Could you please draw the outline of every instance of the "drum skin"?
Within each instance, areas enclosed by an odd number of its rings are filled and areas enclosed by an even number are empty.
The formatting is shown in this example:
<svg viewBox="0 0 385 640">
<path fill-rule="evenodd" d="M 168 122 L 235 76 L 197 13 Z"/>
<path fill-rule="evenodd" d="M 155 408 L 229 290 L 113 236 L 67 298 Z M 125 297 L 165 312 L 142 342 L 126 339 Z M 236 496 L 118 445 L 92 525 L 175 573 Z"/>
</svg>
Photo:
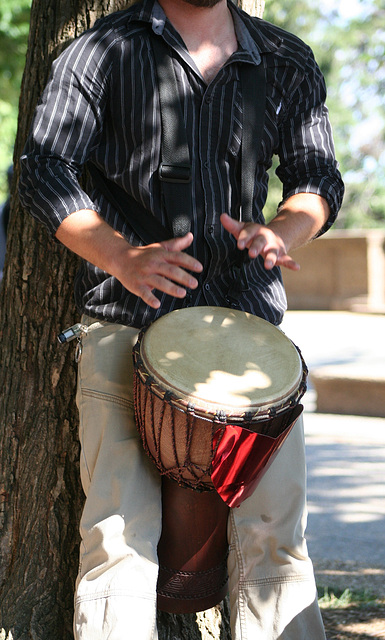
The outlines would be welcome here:
<svg viewBox="0 0 385 640">
<path fill-rule="evenodd" d="M 169 613 L 188 613 L 208 609 L 222 600 L 227 591 L 227 522 L 229 507 L 236 507 L 251 494 L 260 478 L 273 459 L 302 410 L 299 401 L 306 389 L 307 370 L 299 351 L 281 331 L 264 320 L 237 310 L 209 307 L 197 307 L 178 310 L 164 316 L 142 331 L 133 351 L 134 365 L 134 399 L 136 420 L 144 448 L 162 475 L 162 532 L 158 548 L 159 565 L 158 594 L 158 608 Z"/>
</svg>

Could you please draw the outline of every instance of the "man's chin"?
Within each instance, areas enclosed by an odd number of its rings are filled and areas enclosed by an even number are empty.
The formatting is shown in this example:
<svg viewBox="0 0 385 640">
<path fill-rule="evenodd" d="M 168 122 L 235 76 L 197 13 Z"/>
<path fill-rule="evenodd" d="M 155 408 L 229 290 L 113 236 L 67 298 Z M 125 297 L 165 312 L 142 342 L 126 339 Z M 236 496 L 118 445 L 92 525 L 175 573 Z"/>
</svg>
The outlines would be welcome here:
<svg viewBox="0 0 385 640">
<path fill-rule="evenodd" d="M 204 7 L 209 8 L 213 7 L 223 0 L 182 0 L 185 2 L 191 5 L 198 7 Z"/>
</svg>

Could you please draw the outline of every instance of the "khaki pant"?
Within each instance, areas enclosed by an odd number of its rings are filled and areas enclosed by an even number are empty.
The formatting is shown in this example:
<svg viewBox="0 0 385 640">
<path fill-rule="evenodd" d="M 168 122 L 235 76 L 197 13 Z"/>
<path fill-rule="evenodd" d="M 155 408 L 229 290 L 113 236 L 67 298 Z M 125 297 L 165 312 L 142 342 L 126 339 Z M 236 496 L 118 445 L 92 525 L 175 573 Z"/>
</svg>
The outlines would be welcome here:
<svg viewBox="0 0 385 640">
<path fill-rule="evenodd" d="M 157 544 L 161 528 L 161 508 L 160 475 L 145 455 L 134 423 L 132 385 L 132 348 L 137 338 L 137 329 L 106 323 L 94 323 L 83 341 L 83 354 L 79 365 L 78 404 L 80 414 L 81 478 L 87 498 L 81 522 L 81 546 L 79 574 L 76 588 L 74 629 L 76 640 L 157 640 L 156 618 Z M 304 534 L 306 518 L 304 440 L 302 423 L 300 419 L 255 491 L 239 508 L 231 510 L 228 527 L 230 551 L 228 560 L 231 610 L 232 640 L 324 640 L 325 636 L 318 607 L 312 565 L 308 557 Z"/>
</svg>

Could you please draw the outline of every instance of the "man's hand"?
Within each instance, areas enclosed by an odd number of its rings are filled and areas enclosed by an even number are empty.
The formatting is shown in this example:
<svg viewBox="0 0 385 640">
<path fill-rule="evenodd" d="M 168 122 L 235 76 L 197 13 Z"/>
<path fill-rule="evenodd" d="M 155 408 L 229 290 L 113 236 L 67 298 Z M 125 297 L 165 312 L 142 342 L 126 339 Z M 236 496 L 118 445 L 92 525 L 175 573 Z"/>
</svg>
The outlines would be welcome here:
<svg viewBox="0 0 385 640">
<path fill-rule="evenodd" d="M 295 271 L 299 270 L 299 265 L 287 253 L 292 250 L 304 245 L 315 237 L 327 221 L 330 214 L 329 206 L 326 200 L 317 194 L 303 192 L 290 196 L 280 207 L 275 218 L 266 225 L 261 225 L 254 223 L 244 223 L 236 221 L 226 214 L 222 214 L 221 221 L 225 229 L 237 239 L 237 245 L 240 250 L 248 249 L 250 258 L 255 258 L 259 255 L 263 256 L 265 269 L 270 269 L 276 265 L 285 267 Z"/>
<path fill-rule="evenodd" d="M 186 288 L 195 289 L 198 285 L 197 280 L 188 271 L 199 273 L 204 269 L 198 261 L 183 251 L 190 246 L 193 240 L 193 234 L 189 233 L 182 237 L 172 239 L 158 243 L 140 247 L 134 247 L 129 245 L 120 257 L 116 275 L 125 288 L 139 297 L 147 304 L 156 309 L 160 307 L 160 300 L 152 293 L 154 289 L 178 298 L 183 298 L 186 294 Z"/>
<path fill-rule="evenodd" d="M 135 247 L 127 243 L 123 236 L 110 226 L 93 210 L 79 210 L 68 216 L 61 224 L 56 234 L 57 239 L 78 255 L 118 279 L 126 289 L 143 299 L 144 302 L 155 309 L 159 308 L 161 302 L 151 291 L 155 289 L 172 296 L 182 299 L 186 294 L 186 288 L 195 289 L 199 283 L 188 271 L 199 273 L 204 269 L 199 261 L 184 252 L 192 243 L 193 235 L 189 233 L 181 237 L 141 247 Z"/>
<path fill-rule="evenodd" d="M 292 259 L 287 253 L 284 241 L 280 235 L 274 230 L 267 226 L 254 223 L 246 223 L 235 220 L 225 213 L 220 217 L 223 227 L 237 239 L 237 245 L 240 250 L 248 249 L 249 257 L 253 259 L 259 255 L 263 256 L 265 268 L 269 270 L 276 266 L 281 266 L 296 271 L 300 268 L 299 264 Z"/>
</svg>

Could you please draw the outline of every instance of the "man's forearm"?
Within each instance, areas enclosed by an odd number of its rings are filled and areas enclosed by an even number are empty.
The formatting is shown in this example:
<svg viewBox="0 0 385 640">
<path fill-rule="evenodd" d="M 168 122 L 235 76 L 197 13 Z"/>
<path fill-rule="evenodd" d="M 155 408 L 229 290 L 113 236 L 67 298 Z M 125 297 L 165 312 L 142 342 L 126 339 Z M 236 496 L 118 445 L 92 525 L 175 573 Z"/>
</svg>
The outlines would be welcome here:
<svg viewBox="0 0 385 640">
<path fill-rule="evenodd" d="M 267 226 L 281 237 L 288 252 L 301 246 L 307 243 L 314 238 L 328 220 L 330 214 L 330 210 L 327 201 L 322 197 L 315 194 L 300 193 L 292 196 L 281 206 L 276 216 Z"/>
<path fill-rule="evenodd" d="M 95 211 L 91 210 L 85 209 L 73 213 L 62 222 L 56 233 L 56 238 L 63 244 L 72 251 L 89 262 L 109 273 L 115 275 L 114 263 L 119 259 L 119 254 L 127 249 L 129 246 L 124 238 L 101 218 Z"/>
<path fill-rule="evenodd" d="M 299 270 L 299 265 L 289 256 L 289 251 L 307 243 L 316 236 L 328 219 L 330 214 L 329 207 L 325 199 L 317 195 L 302 193 L 290 197 L 280 208 L 275 218 L 267 225 L 262 225 L 255 223 L 246 223 L 235 220 L 226 214 L 221 214 L 221 221 L 226 230 L 237 239 L 237 245 L 240 250 L 248 249 L 249 256 L 252 260 L 258 256 L 263 256 L 265 269 L 272 269 L 275 265 L 285 267 L 294 270 Z"/>
<path fill-rule="evenodd" d="M 98 216 L 97 212 L 90 210 L 81 210 L 70 215 L 63 221 L 56 234 L 57 239 L 78 255 L 118 279 L 127 290 L 141 298 L 146 304 L 159 309 L 160 301 L 153 293 L 154 289 L 178 298 L 184 298 L 187 288 L 195 288 L 199 285 L 195 277 L 188 272 L 200 273 L 203 269 L 202 264 L 184 251 L 191 245 L 193 238 L 191 232 L 184 236 L 144 246 L 132 246 L 117 232 Z"/>
</svg>

